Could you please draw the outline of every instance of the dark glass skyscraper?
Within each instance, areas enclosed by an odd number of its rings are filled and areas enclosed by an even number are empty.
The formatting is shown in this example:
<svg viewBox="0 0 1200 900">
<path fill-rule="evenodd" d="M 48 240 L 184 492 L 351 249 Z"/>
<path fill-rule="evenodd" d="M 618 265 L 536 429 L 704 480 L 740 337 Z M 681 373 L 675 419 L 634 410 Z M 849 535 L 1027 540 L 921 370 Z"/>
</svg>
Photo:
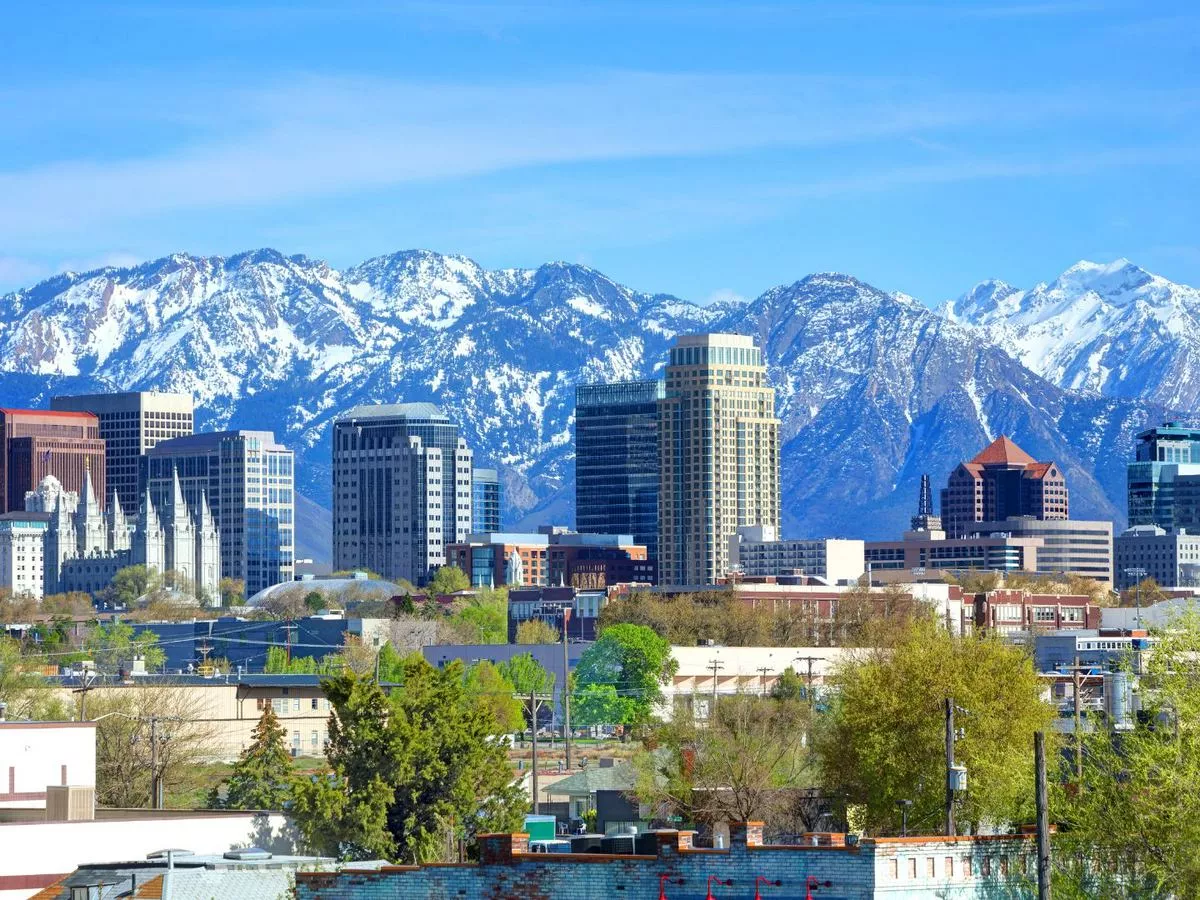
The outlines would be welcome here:
<svg viewBox="0 0 1200 900">
<path fill-rule="evenodd" d="M 637 544 L 646 545 L 649 559 L 657 559 L 659 490 L 658 401 L 665 395 L 662 381 L 640 381 L 608 384 L 578 385 L 576 389 L 576 527 L 580 533 L 631 534 Z"/>
</svg>

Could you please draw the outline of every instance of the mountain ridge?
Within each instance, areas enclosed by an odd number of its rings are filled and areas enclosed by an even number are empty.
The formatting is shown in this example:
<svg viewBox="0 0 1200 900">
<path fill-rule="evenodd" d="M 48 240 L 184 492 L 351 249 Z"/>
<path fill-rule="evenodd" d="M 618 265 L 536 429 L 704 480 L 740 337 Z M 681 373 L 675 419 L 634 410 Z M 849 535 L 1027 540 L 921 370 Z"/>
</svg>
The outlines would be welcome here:
<svg viewBox="0 0 1200 900">
<path fill-rule="evenodd" d="M 197 397 L 198 427 L 270 427 L 297 452 L 301 492 L 328 506 L 330 422 L 356 403 L 430 399 L 459 420 L 480 464 L 500 467 L 506 490 L 506 520 L 516 526 L 545 515 L 568 516 L 571 508 L 573 389 L 578 382 L 650 377 L 660 370 L 673 335 L 706 328 L 752 334 L 764 348 L 782 419 L 785 530 L 792 534 L 893 535 L 903 528 L 923 471 L 939 479 L 1002 430 L 1039 458 L 1056 457 L 1067 470 L 1074 511 L 1123 520 L 1123 466 L 1134 430 L 1175 408 L 1152 389 L 1146 397 L 1074 386 L 1052 366 L 1044 376 L 1019 358 L 1023 349 L 986 305 L 1070 299 L 1058 279 L 1025 292 L 999 282 L 983 282 L 939 312 L 900 292 L 886 293 L 848 274 L 824 272 L 770 288 L 755 298 L 703 306 L 665 293 L 648 294 L 622 285 L 593 268 L 559 261 L 528 269 L 486 269 L 467 257 L 416 249 L 381 255 L 342 270 L 310 257 L 263 247 L 226 257 L 173 254 L 137 265 L 62 274 L 0 297 L 0 390 L 14 403 L 37 405 L 54 393 L 99 389 L 188 389 Z M 1110 294 L 1129 280 L 1136 303 L 1164 297 L 1184 309 L 1190 289 L 1150 275 L 1150 282 L 1117 276 L 1101 286 Z M 1078 302 L 1096 305 L 1089 287 Z"/>
</svg>

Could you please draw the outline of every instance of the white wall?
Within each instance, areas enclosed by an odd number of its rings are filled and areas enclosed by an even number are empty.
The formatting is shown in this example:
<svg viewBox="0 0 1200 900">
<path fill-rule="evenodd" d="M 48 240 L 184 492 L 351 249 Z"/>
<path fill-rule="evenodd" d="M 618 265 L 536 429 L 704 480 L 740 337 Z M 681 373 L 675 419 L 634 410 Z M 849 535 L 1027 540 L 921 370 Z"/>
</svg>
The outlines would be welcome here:
<svg viewBox="0 0 1200 900">
<path fill-rule="evenodd" d="M 46 786 L 66 784 L 84 786 L 95 786 L 95 723 L 52 723 L 0 722 L 0 808 L 41 808 L 45 806 Z"/>
<path fill-rule="evenodd" d="M 253 813 L 197 813 L 188 817 L 171 817 L 60 823 L 0 824 L 0 900 L 23 900 L 84 864 L 144 860 L 148 854 L 167 848 L 186 849 L 198 853 L 222 853 L 237 846 L 262 845 Z M 282 816 L 271 816 L 265 823 L 277 834 L 287 822 Z M 291 848 L 276 848 L 279 853 Z"/>
</svg>

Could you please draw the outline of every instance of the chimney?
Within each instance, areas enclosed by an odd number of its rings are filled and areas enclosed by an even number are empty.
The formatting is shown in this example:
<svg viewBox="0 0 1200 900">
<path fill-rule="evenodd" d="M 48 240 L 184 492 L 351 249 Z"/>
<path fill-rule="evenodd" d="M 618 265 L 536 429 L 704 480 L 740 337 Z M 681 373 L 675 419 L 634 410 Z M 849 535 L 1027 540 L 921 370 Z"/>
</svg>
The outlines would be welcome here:
<svg viewBox="0 0 1200 900">
<path fill-rule="evenodd" d="M 529 852 L 529 835 L 524 833 L 492 833 L 479 836 L 480 852 L 480 865 L 512 865 L 515 854 Z"/>
<path fill-rule="evenodd" d="M 762 846 L 764 823 L 760 821 L 729 823 L 730 845 L 731 850 L 739 847 Z"/>
</svg>

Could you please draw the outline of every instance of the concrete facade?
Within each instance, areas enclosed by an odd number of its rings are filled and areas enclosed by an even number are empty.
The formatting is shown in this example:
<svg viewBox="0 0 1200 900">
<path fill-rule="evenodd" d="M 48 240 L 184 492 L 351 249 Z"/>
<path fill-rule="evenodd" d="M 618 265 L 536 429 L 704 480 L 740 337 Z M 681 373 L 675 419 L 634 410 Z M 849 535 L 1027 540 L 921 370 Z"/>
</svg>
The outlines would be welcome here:
<svg viewBox="0 0 1200 900">
<path fill-rule="evenodd" d="M 750 336 L 727 334 L 680 335 L 673 342 L 665 372 L 665 396 L 659 403 L 660 488 L 659 507 L 659 580 L 663 583 L 714 584 L 729 572 L 728 541 L 740 526 L 762 525 L 779 529 L 781 518 L 779 419 L 775 411 L 775 391 L 767 384 L 767 369 L 761 351 Z"/>
<path fill-rule="evenodd" d="M 762 823 L 733 825 L 728 850 L 692 848 L 692 832 L 653 832 L 655 853 L 628 855 L 530 853 L 528 835 L 482 835 L 479 865 L 392 866 L 371 870 L 297 874 L 296 900 L 456 900 L 460 897 L 486 897 L 497 900 L 625 898 L 629 900 L 696 900 L 705 897 L 754 897 L 759 876 L 769 883 L 761 887 L 764 900 L 798 900 L 807 896 L 830 900 L 913 900 L 938 897 L 954 900 L 1034 896 L 1029 887 L 1035 850 L 1032 839 L 1018 836 L 945 838 L 929 837 L 863 839 L 851 845 L 844 835 L 813 835 L 813 846 L 762 846 Z"/>
<path fill-rule="evenodd" d="M 45 514 L 12 512 L 0 515 L 0 589 L 6 589 L 14 596 L 28 596 L 40 599 L 44 592 L 44 554 L 49 521 Z"/>
<path fill-rule="evenodd" d="M 45 808 L 47 787 L 69 785 L 95 788 L 95 724 L 91 722 L 46 722 L 0 721 L 0 808 Z"/>
<path fill-rule="evenodd" d="M 1046 574 L 1069 574 L 1090 578 L 1111 587 L 1113 583 L 1113 523 L 1109 521 L 1074 520 L 1070 519 L 1044 520 L 1028 517 L 1020 517 L 997 521 L 974 523 L 979 534 L 1006 535 L 1012 538 L 1040 538 L 1043 544 L 1037 551 L 1038 562 L 1036 572 Z"/>
<path fill-rule="evenodd" d="M 0 408 L 0 513 L 23 510 L 25 493 L 32 490 L 48 475 L 54 475 L 68 491 L 82 491 L 85 474 L 90 472 L 99 497 L 105 496 L 105 444 L 100 438 L 98 418 L 92 413 Z"/>
<path fill-rule="evenodd" d="M 333 565 L 335 570 L 365 568 L 391 579 L 405 579 L 415 584 L 424 584 L 436 568 L 446 563 L 448 546 L 466 539 L 472 528 L 473 484 L 473 453 L 459 435 L 459 427 L 430 402 L 357 406 L 333 424 Z"/>
<path fill-rule="evenodd" d="M 105 478 L 107 491 L 115 491 L 126 516 L 135 517 L 138 509 L 141 457 L 162 440 L 193 434 L 194 408 L 192 394 L 149 391 L 102 394 L 58 396 L 51 399 L 51 409 L 92 413 L 99 419 L 99 435 L 106 447 Z"/>
<path fill-rule="evenodd" d="M 1200 533 L 1142 525 L 1132 527 L 1114 538 L 1115 572 L 1115 586 L 1117 590 L 1125 590 L 1132 587 L 1143 578 L 1153 578 L 1161 587 L 1200 587 Z M 1142 570 L 1144 575 L 1129 574 L 1130 570 Z"/>
<path fill-rule="evenodd" d="M 845 584 L 855 582 L 865 573 L 865 546 L 863 540 L 833 539 L 802 539 L 780 540 L 776 529 L 765 526 L 739 527 L 729 541 L 729 567 L 745 577 L 766 577 L 795 574 L 815 577 L 832 584 Z"/>
</svg>

